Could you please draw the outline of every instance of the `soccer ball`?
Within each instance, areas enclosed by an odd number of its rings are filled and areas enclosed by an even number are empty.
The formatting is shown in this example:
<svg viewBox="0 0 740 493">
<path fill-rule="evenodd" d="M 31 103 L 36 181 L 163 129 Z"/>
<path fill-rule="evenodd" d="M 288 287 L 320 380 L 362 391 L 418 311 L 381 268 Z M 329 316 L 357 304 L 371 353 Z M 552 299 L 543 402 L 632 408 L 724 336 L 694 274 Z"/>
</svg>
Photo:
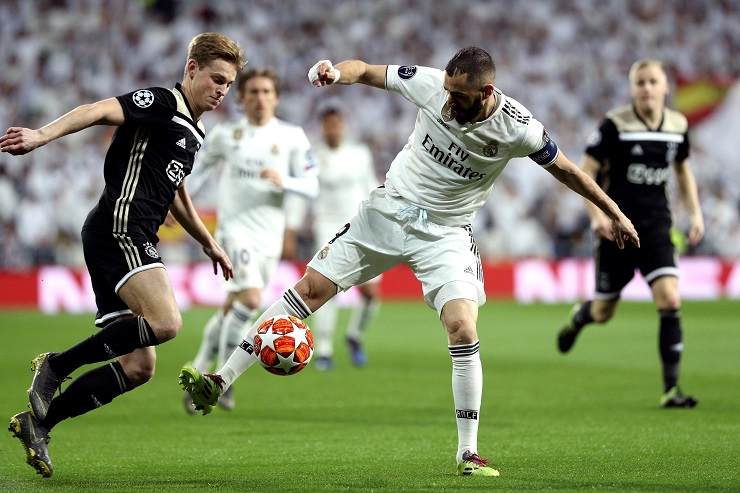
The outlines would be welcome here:
<svg viewBox="0 0 740 493">
<path fill-rule="evenodd" d="M 284 376 L 297 373 L 307 366 L 312 356 L 314 344 L 311 331 L 305 322 L 293 316 L 287 315 L 279 315 L 264 322 L 260 325 L 254 339 L 255 352 L 258 356 L 260 364 L 271 373 Z"/>
</svg>

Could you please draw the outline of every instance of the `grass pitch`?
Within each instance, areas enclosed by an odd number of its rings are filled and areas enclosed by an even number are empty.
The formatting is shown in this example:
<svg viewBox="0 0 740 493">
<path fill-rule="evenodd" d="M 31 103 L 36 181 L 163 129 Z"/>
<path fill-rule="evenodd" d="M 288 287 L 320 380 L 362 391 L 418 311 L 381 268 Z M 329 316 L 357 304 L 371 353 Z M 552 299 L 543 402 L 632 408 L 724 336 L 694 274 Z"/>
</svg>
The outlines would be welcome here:
<svg viewBox="0 0 740 493">
<path fill-rule="evenodd" d="M 369 366 L 361 371 L 352 367 L 338 333 L 335 371 L 321 374 L 311 366 L 295 377 L 276 377 L 255 366 L 236 384 L 237 409 L 230 413 L 217 409 L 208 417 L 184 415 L 176 379 L 179 368 L 194 355 L 209 309 L 186 312 L 183 333 L 160 348 L 157 375 L 149 384 L 115 400 L 111 405 L 65 422 L 53 430 L 50 450 L 56 471 L 53 478 L 44 481 L 25 463 L 21 445 L 7 433 L 0 441 L 0 491 L 263 491 L 531 491 L 700 492 L 740 491 L 740 337 L 737 302 L 685 303 L 683 311 L 685 346 L 682 386 L 701 400 L 695 410 L 659 410 L 657 405 L 661 390 L 657 343 L 657 318 L 653 305 L 625 303 L 608 326 L 590 326 L 581 336 L 572 354 L 564 358 L 555 351 L 555 335 L 569 307 L 489 302 L 481 311 L 479 327 L 485 382 L 478 448 L 502 472 L 499 478 L 454 477 L 456 433 L 450 383 L 450 360 L 443 331 L 433 311 L 417 303 L 386 303 L 368 334 Z M 1 312 L 0 413 L 4 419 L 25 408 L 31 358 L 40 352 L 63 349 L 92 332 L 91 316 L 45 316 L 30 312 Z"/>
</svg>

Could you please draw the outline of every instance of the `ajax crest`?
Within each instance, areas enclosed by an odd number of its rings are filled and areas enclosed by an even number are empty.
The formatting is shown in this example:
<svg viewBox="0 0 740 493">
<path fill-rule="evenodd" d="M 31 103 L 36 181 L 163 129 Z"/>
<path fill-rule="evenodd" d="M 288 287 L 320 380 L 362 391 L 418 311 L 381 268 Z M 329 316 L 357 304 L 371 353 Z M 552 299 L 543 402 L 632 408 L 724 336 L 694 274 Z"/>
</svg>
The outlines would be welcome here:
<svg viewBox="0 0 740 493">
<path fill-rule="evenodd" d="M 145 253 L 150 257 L 153 258 L 159 258 L 159 253 L 151 242 L 147 242 L 143 245 Z"/>
</svg>

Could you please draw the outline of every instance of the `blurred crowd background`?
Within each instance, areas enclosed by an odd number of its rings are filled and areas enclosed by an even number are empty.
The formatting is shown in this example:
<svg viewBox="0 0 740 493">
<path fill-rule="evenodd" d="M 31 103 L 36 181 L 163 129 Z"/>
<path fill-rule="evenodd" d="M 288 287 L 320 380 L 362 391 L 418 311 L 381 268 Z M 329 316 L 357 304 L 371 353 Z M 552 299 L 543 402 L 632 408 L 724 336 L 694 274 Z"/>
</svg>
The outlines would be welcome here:
<svg viewBox="0 0 740 493">
<path fill-rule="evenodd" d="M 0 126 L 39 127 L 78 105 L 150 86 L 172 86 L 181 77 L 188 40 L 201 31 L 222 31 L 240 42 L 252 67 L 273 67 L 283 79 L 279 117 L 303 125 L 313 142 L 319 142 L 318 111 L 328 100 L 343 106 L 353 138 L 371 146 L 379 180 L 412 130 L 416 108 L 402 98 L 365 87 L 315 89 L 306 82 L 306 71 L 316 60 L 359 58 L 372 63 L 412 64 L 442 67 L 461 46 L 478 45 L 492 52 L 498 69 L 496 86 L 528 107 L 572 159 L 579 162 L 585 141 L 608 109 L 630 101 L 626 72 L 636 58 L 648 56 L 664 60 L 674 88 L 672 104 L 687 112 L 694 123 L 692 165 L 698 181 L 707 230 L 706 240 L 687 254 L 740 257 L 740 187 L 736 186 L 740 163 L 732 146 L 740 134 L 740 88 L 740 0 L 650 0 L 605 2 L 597 0 L 535 0 L 531 1 L 421 0 L 367 1 L 307 0 L 205 1 L 1 0 L 0 15 Z M 17 268 L 52 263 L 82 265 L 79 229 L 103 188 L 102 163 L 112 129 L 99 127 L 70 136 L 22 158 L 0 154 L 0 268 Z M 526 159 L 510 163 L 474 225 L 483 255 L 492 258 L 590 256 L 591 240 L 582 201 Z M 204 117 L 207 128 L 240 114 L 233 92 L 220 110 Z M 188 243 L 180 253 L 186 260 L 200 258 L 198 250 Z M 675 220 L 678 230 L 687 227 L 679 206 Z M 206 193 L 197 203 L 206 210 L 213 201 Z M 310 228 L 300 231 L 304 242 L 310 243 Z"/>
</svg>

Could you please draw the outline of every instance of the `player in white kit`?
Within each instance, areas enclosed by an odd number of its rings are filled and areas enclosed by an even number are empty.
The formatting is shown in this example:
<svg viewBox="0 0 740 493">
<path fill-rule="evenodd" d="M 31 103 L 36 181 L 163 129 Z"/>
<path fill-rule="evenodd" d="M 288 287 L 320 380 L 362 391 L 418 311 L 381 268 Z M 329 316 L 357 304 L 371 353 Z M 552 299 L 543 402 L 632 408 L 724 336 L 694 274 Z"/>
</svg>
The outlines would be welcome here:
<svg viewBox="0 0 740 493">
<path fill-rule="evenodd" d="M 232 259 L 234 266 L 234 278 L 226 283 L 228 295 L 221 310 L 217 311 L 206 324 L 201 345 L 192 365 L 202 372 L 210 369 L 215 361 L 219 368 L 240 342 L 261 303 L 261 295 L 278 263 L 281 254 L 285 222 L 283 203 L 286 192 L 314 198 L 318 195 L 317 167 L 311 153 L 309 141 L 301 128 L 276 118 L 275 113 L 279 100 L 278 77 L 270 70 L 251 69 L 243 73 L 237 81 L 238 94 L 245 113 L 245 118 L 216 126 L 209 134 L 198 165 L 189 182 L 194 194 L 217 168 L 220 172 L 217 209 L 218 221 L 216 236 Z M 221 396 L 220 405 L 226 409 L 234 408 L 233 394 L 229 392 Z M 191 397 L 186 391 L 184 395 L 185 411 L 195 413 Z"/>
<path fill-rule="evenodd" d="M 414 130 L 390 167 L 384 186 L 376 190 L 334 240 L 314 256 L 304 277 L 256 321 L 239 347 L 216 374 L 202 375 L 187 367 L 180 372 L 198 407 L 209 410 L 223 390 L 256 361 L 251 342 L 262 319 L 285 313 L 305 319 L 339 291 L 364 282 L 401 262 L 409 265 L 422 284 L 425 302 L 436 309 L 447 332 L 452 365 L 452 386 L 458 434 L 457 475 L 499 476 L 499 472 L 477 453 L 477 433 L 482 391 L 482 374 L 476 325 L 478 308 L 485 300 L 480 260 L 469 224 L 488 196 L 494 181 L 512 157 L 527 156 L 567 186 L 596 204 L 611 220 L 615 240 L 622 248 L 626 239 L 639 246 L 639 239 L 631 222 L 596 184 L 560 151 L 542 126 L 526 108 L 494 87 L 495 67 L 489 54 L 478 47 L 460 49 L 443 70 L 418 66 L 370 65 L 354 59 L 334 66 L 326 59 L 311 67 L 308 79 L 317 86 L 360 83 L 398 93 L 419 108 Z"/>
<path fill-rule="evenodd" d="M 345 119 L 339 108 L 330 106 L 321 112 L 322 142 L 314 147 L 319 170 L 319 196 L 314 202 L 314 217 L 313 230 L 318 252 L 357 213 L 359 206 L 378 185 L 369 148 L 365 145 L 345 139 Z M 358 306 L 353 307 L 346 334 L 346 340 L 353 364 L 358 367 L 364 366 L 368 360 L 362 341 L 364 332 L 377 311 L 379 303 L 378 294 L 379 277 L 358 286 L 360 301 Z M 315 365 L 318 370 L 329 370 L 333 368 L 333 336 L 337 321 L 338 307 L 334 300 L 330 300 L 314 315 L 312 325 L 315 336 Z"/>
</svg>

